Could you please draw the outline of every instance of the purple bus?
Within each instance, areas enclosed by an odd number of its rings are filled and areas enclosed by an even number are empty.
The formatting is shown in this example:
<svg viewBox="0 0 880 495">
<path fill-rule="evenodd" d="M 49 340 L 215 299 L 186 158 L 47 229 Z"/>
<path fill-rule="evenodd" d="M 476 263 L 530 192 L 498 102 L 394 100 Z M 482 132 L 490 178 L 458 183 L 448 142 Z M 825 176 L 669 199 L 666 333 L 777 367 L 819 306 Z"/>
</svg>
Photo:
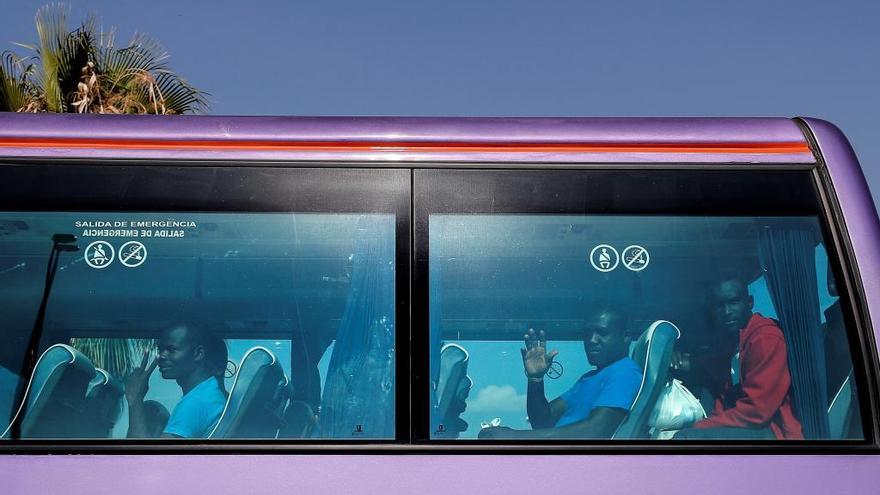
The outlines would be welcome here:
<svg viewBox="0 0 880 495">
<path fill-rule="evenodd" d="M 97 493 L 105 486 L 131 493 L 152 493 L 161 486 L 175 493 L 278 493 L 295 487 L 322 493 L 398 491 L 517 493 L 538 490 L 609 493 L 836 493 L 873 491 L 878 448 L 876 305 L 880 304 L 880 225 L 864 176 L 844 135 L 828 122 L 806 118 L 661 118 L 657 119 L 178 117 L 0 114 L 0 484 L 6 493 Z"/>
</svg>

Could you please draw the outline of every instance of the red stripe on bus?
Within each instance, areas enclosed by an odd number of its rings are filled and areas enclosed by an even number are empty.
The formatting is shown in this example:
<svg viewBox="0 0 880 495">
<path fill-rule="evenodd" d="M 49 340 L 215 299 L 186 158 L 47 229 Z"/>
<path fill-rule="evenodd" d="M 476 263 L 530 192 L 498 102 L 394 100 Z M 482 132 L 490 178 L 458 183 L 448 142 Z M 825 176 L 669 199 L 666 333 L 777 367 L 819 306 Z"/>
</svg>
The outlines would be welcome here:
<svg viewBox="0 0 880 495">
<path fill-rule="evenodd" d="M 225 140 L 94 139 L 48 138 L 20 138 L 0 137 L 0 147 L 10 148 L 109 149 L 191 150 L 238 151 L 282 151 L 371 152 L 489 152 L 558 153 L 619 153 L 623 152 L 652 153 L 708 153 L 731 154 L 782 154 L 811 153 L 810 147 L 804 142 L 717 143 L 493 143 L 449 142 L 307 141 Z"/>
</svg>

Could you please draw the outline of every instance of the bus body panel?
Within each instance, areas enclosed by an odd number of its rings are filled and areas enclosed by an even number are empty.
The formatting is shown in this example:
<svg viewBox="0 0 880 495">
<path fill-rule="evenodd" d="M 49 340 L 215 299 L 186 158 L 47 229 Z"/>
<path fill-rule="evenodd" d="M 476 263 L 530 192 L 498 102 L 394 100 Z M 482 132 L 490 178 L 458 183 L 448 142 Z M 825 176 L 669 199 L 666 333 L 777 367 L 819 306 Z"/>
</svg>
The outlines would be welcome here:
<svg viewBox="0 0 880 495">
<path fill-rule="evenodd" d="M 832 181 L 836 198 L 839 204 L 855 257 L 867 305 L 865 309 L 869 313 L 873 328 L 880 328 L 880 311 L 873 310 L 874 306 L 880 303 L 880 222 L 869 188 L 854 151 L 847 139 L 837 127 L 827 121 L 807 118 L 805 121 L 814 135 Z M 877 331 L 873 337 L 877 338 Z"/>
<path fill-rule="evenodd" d="M 814 163 L 799 127 L 788 118 L 685 118 L 565 119 L 541 118 L 498 119 L 484 118 L 246 117 L 179 116 L 169 119 L 158 116 L 52 115 L 0 114 L 0 157 L 210 160 L 366 161 L 372 166 L 399 166 L 399 162 L 506 163 L 554 163 L 577 167 L 584 163 Z"/>
<path fill-rule="evenodd" d="M 584 454 L 481 455 L 457 454 L 298 454 L 154 455 L 4 455 L 0 463 L 0 485 L 7 494 L 49 493 L 92 494 L 109 487 L 135 495 L 155 493 L 160 486 L 172 493 L 285 493 L 294 488 L 314 493 L 519 493 L 553 491 L 576 493 L 869 493 L 876 490 L 880 457 L 873 455 L 781 455 L 757 446 L 754 455 L 687 454 L 602 454 L 585 447 Z M 477 145 L 553 143 L 678 145 L 764 143 L 806 143 L 800 128 L 790 119 L 423 119 L 411 118 L 151 117 L 0 114 L 0 158 L 178 160 L 235 160 L 296 161 L 368 162 L 368 166 L 408 167 L 436 161 L 460 165 L 493 163 L 534 168 L 535 162 L 582 168 L 585 163 L 814 164 L 812 152 L 762 153 L 703 151 L 646 152 L 634 150 L 590 152 L 554 151 L 486 151 Z M 832 124 L 806 118 L 826 162 L 850 238 L 868 306 L 880 303 L 880 224 L 863 174 L 845 137 Z M 464 142 L 472 148 L 438 151 L 412 145 L 413 150 L 385 149 L 395 143 L 424 143 Z M 236 142 L 252 141 L 220 152 L 195 145 L 163 148 L 158 144 L 179 141 Z M 42 138 L 47 145 L 14 146 L 16 138 Z M 114 145 L 146 136 L 156 139 L 134 147 Z M 333 150 L 306 149 L 302 143 L 335 143 Z M 288 142 L 289 147 L 258 144 L 254 141 Z M 872 324 L 880 324 L 880 311 L 870 312 Z M 345 143 L 366 143 L 367 148 L 357 149 Z"/>
<path fill-rule="evenodd" d="M 95 456 L 45 456 L 7 457 L 0 465 L 0 476 L 6 493 L 21 495 L 55 493 L 82 495 L 111 491 L 135 495 L 153 495 L 159 487 L 167 493 L 182 494 L 232 493 L 261 494 L 303 493 L 326 494 L 352 493 L 374 494 L 411 493 L 444 495 L 453 494 L 581 493 L 612 494 L 671 493 L 682 495 L 765 493 L 784 494 L 875 493 L 880 456 L 682 455 L 523 455 L 271 455 L 165 456 L 99 455 Z"/>
</svg>

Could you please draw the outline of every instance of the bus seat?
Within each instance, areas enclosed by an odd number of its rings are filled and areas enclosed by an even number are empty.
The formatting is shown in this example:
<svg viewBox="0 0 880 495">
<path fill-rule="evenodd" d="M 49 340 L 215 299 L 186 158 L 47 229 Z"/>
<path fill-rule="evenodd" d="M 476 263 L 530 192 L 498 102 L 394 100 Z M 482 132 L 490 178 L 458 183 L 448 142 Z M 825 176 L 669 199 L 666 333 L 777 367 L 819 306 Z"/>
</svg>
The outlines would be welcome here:
<svg viewBox="0 0 880 495">
<path fill-rule="evenodd" d="M 144 413 L 148 438 L 159 438 L 167 425 L 170 418 L 170 413 L 167 408 L 160 403 L 154 400 L 148 400 L 144 402 Z"/>
<path fill-rule="evenodd" d="M 283 417 L 283 425 L 278 434 L 278 438 L 294 439 L 310 437 L 317 423 L 314 411 L 308 403 L 298 400 L 291 400 L 286 408 Z"/>
<path fill-rule="evenodd" d="M 447 416 L 454 417 L 450 422 L 452 431 L 457 432 L 466 432 L 469 426 L 467 422 L 459 416 L 466 410 L 466 401 L 473 386 L 473 381 L 469 376 L 465 375 L 464 379 L 460 381 L 455 396 L 453 403 L 447 412 Z"/>
<path fill-rule="evenodd" d="M 81 438 L 109 438 L 113 428 L 122 410 L 123 386 L 120 380 L 112 376 L 107 371 L 95 367 L 95 374 L 87 387 L 85 409 L 79 430 Z"/>
<path fill-rule="evenodd" d="M 2 438 L 9 438 L 14 423 L 21 422 L 21 438 L 75 438 L 81 436 L 77 428 L 70 426 L 79 424 L 86 407 L 86 392 L 89 384 L 95 375 L 95 369 L 91 362 L 77 350 L 65 344 L 55 344 L 47 349 L 38 360 L 27 386 L 24 399 L 27 404 L 27 410 L 23 415 L 21 405 L 3 434 Z"/>
<path fill-rule="evenodd" d="M 442 347 L 440 355 L 440 371 L 437 384 L 436 395 L 438 402 L 435 412 L 435 417 L 438 427 L 435 433 L 455 437 L 461 430 L 462 422 L 459 417 L 466 407 L 465 402 L 473 383 L 467 374 L 469 355 L 464 348 L 456 344 L 447 344 Z"/>
<path fill-rule="evenodd" d="M 456 391 L 456 401 L 462 404 L 465 403 L 474 384 L 472 379 L 467 375 L 466 375 L 464 380 L 461 380 L 458 387 Z M 464 411 L 463 408 L 459 413 Z"/>
<path fill-rule="evenodd" d="M 853 371 L 850 372 L 835 395 L 827 411 L 829 422 L 829 434 L 831 439 L 844 439 L 849 437 L 850 425 L 853 419 L 855 389 L 853 385 Z"/>
<path fill-rule="evenodd" d="M 648 425 L 649 418 L 664 387 L 668 381 L 672 355 L 676 341 L 680 338 L 680 331 L 673 323 L 663 320 L 659 320 L 652 323 L 643 333 L 632 347 L 630 356 L 643 371 L 642 383 L 628 415 L 618 428 L 612 438 L 617 439 L 636 439 L 649 438 Z"/>
<path fill-rule="evenodd" d="M 284 374 L 280 365 L 271 351 L 263 347 L 253 347 L 243 357 L 232 385 L 226 404 L 218 422 L 207 438 L 274 438 L 281 424 L 281 411 L 289 395 L 288 381 Z"/>
</svg>

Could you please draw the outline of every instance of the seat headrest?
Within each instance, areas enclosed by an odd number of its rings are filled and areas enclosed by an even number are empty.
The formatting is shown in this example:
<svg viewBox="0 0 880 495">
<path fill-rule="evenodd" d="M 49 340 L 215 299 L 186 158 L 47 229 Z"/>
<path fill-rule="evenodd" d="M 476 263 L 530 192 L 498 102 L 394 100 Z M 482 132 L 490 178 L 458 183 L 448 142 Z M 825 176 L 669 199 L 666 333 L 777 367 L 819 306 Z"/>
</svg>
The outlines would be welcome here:
<svg viewBox="0 0 880 495">
<path fill-rule="evenodd" d="M 124 392 L 122 382 L 101 368 L 96 368 L 94 376 L 88 385 L 86 395 L 86 409 L 81 427 L 84 433 L 85 438 L 105 438 L 109 437 L 113 427 L 122 412 L 122 399 Z"/>
<path fill-rule="evenodd" d="M 467 371 L 469 360 L 469 354 L 464 348 L 456 344 L 447 344 L 441 349 L 440 358 L 440 370 L 436 390 L 438 419 L 442 420 L 454 401 L 456 396 L 460 394 L 461 382 L 467 378 Z"/>
<path fill-rule="evenodd" d="M 467 374 L 469 359 L 469 354 L 464 348 L 456 344 L 447 344 L 441 349 L 440 358 L 440 370 L 435 395 L 437 402 L 432 413 L 432 424 L 437 427 L 437 434 L 443 436 L 456 435 L 467 426 L 459 417 L 466 407 L 466 400 L 474 383 Z"/>
<path fill-rule="evenodd" d="M 674 341 L 679 339 L 681 335 L 680 331 L 677 326 L 670 322 L 665 320 L 657 320 L 651 324 L 640 336 L 631 348 L 630 356 L 644 372 L 647 363 L 648 353 L 652 348 L 652 342 L 660 340 L 667 343 L 670 339 Z"/>
<path fill-rule="evenodd" d="M 244 436 L 251 437 L 268 434 L 270 429 L 266 419 L 267 409 L 283 406 L 286 396 L 282 398 L 279 392 L 286 387 L 287 380 L 280 365 L 272 352 L 264 347 L 254 347 L 244 355 L 235 377 L 224 409 L 217 424 L 208 436 L 210 438 L 235 438 Z"/>
<path fill-rule="evenodd" d="M 114 395 L 123 393 L 123 386 L 120 380 L 110 375 L 106 370 L 95 367 L 95 374 L 87 386 L 87 397 L 92 398 L 98 397 L 104 394 L 109 393 Z"/>
<path fill-rule="evenodd" d="M 460 378 L 457 373 L 462 367 L 466 369 L 469 358 L 469 354 L 464 348 L 457 344 L 445 344 L 441 350 L 440 357 L 440 372 L 438 377 L 437 390 L 437 397 L 441 399 L 451 378 L 456 382 L 455 385 L 457 388 L 457 382 Z"/>
<path fill-rule="evenodd" d="M 612 438 L 619 439 L 628 439 L 645 438 L 648 433 L 648 420 L 656 404 L 658 398 L 668 378 L 671 358 L 675 342 L 680 336 L 680 331 L 673 323 L 663 320 L 659 320 L 652 323 L 642 334 L 632 347 L 630 356 L 643 372 L 642 381 L 638 392 L 628 415 L 618 428 Z"/>
<path fill-rule="evenodd" d="M 75 349 L 65 344 L 55 344 L 47 349 L 38 359 L 25 391 L 25 396 L 14 417 L 4 432 L 3 437 L 7 436 L 16 420 L 21 422 L 21 434 L 23 438 L 33 437 L 44 438 L 58 437 L 63 438 L 76 433 L 62 424 L 60 416 L 66 413 L 59 408 L 81 413 L 84 406 L 87 387 L 95 375 L 95 368 L 85 356 Z M 21 417 L 25 402 L 27 406 L 27 412 Z"/>
</svg>

